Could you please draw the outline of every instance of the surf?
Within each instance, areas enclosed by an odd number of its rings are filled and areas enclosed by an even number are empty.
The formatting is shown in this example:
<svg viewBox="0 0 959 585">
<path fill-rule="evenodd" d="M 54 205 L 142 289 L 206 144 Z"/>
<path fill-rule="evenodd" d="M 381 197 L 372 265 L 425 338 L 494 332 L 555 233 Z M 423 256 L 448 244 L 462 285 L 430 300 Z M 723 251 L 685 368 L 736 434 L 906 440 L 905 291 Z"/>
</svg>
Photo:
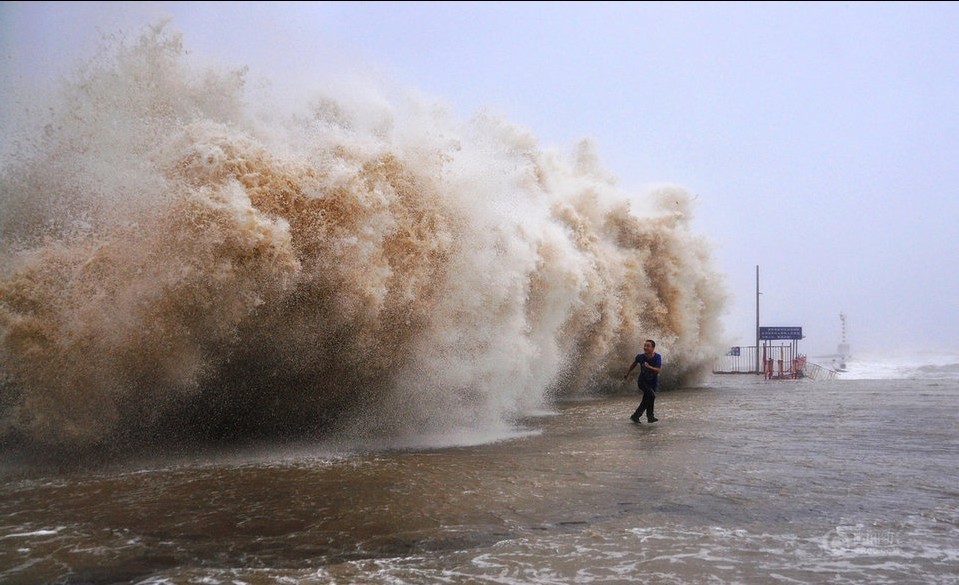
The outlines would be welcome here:
<svg viewBox="0 0 959 585">
<path fill-rule="evenodd" d="M 417 92 L 320 93 L 288 114 L 266 116 L 247 86 L 248 70 L 198 67 L 170 25 L 151 26 L 135 43 L 115 42 L 75 72 L 45 111 L 11 105 L 0 191 L 0 441 L 38 450 L 135 449 L 143 445 L 321 436 L 353 439 L 511 431 L 518 421 L 560 397 L 616 391 L 623 367 L 647 338 L 655 338 L 667 361 L 662 384 L 676 386 L 703 375 L 726 346 L 720 321 L 727 299 L 724 277 L 712 266 L 710 242 L 689 229 L 695 200 L 684 187 L 663 183 L 639 194 L 623 191 L 586 139 L 567 152 L 542 146 L 528 130 L 485 112 L 463 121 Z"/>
</svg>

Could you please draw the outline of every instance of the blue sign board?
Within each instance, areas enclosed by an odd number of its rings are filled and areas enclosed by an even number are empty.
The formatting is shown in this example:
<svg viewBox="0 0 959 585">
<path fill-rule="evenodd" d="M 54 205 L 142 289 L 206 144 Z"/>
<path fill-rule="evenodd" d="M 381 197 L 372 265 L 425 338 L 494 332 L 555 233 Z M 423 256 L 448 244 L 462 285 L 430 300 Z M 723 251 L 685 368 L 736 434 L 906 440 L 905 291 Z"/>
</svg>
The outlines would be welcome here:
<svg viewBox="0 0 959 585">
<path fill-rule="evenodd" d="M 760 327 L 760 340 L 799 340 L 803 338 L 802 331 L 802 327 Z"/>
</svg>

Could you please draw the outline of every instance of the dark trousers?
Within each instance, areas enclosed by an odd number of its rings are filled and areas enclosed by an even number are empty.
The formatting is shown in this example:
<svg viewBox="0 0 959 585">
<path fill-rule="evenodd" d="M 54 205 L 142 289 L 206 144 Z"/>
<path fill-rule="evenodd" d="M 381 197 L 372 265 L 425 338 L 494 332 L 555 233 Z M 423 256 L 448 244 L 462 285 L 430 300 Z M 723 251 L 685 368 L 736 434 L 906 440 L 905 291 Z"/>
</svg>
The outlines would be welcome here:
<svg viewBox="0 0 959 585">
<path fill-rule="evenodd" d="M 656 395 L 654 391 L 647 389 L 643 389 L 643 397 L 641 402 L 631 418 L 637 419 L 641 417 L 645 410 L 648 419 L 652 419 L 655 418 L 654 413 L 654 403 Z"/>
</svg>

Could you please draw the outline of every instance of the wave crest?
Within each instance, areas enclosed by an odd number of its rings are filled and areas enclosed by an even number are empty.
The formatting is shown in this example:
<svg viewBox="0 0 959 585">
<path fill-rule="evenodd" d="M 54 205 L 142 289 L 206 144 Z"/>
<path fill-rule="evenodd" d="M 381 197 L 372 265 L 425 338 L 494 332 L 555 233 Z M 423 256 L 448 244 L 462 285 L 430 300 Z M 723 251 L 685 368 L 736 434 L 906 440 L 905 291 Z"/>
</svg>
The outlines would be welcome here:
<svg viewBox="0 0 959 585">
<path fill-rule="evenodd" d="M 693 200 L 683 188 L 665 185 L 649 194 L 653 210 L 642 218 L 598 161 L 588 141 L 577 146 L 571 158 L 540 148 L 531 134 L 484 113 L 465 124 L 414 97 L 355 99 L 327 95 L 281 124 L 264 125 L 244 101 L 244 72 L 195 72 L 186 61 L 178 35 L 156 26 L 134 45 L 116 48 L 117 58 L 93 68 L 66 92 L 54 121 L 2 170 L 3 262 L 0 273 L 0 414 L 4 439 L 42 447 L 73 448 L 199 438 L 251 438 L 320 433 L 393 435 L 503 427 L 556 395 L 611 389 L 645 338 L 656 338 L 666 358 L 665 383 L 675 385 L 709 367 L 724 346 L 718 319 L 727 298 L 722 277 L 712 269 L 708 243 L 687 229 Z"/>
</svg>

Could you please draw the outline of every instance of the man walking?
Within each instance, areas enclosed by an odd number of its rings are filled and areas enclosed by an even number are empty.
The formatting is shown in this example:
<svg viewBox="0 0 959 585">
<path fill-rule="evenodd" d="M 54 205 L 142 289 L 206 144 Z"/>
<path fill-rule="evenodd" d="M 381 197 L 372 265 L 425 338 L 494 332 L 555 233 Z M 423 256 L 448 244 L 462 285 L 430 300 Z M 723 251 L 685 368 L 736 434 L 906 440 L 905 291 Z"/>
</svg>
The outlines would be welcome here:
<svg viewBox="0 0 959 585">
<path fill-rule="evenodd" d="M 649 424 L 658 420 L 654 415 L 654 404 L 658 382 L 658 375 L 662 368 L 662 356 L 654 351 L 655 347 L 655 341 L 647 339 L 644 344 L 644 353 L 638 354 L 623 378 L 627 379 L 638 363 L 640 370 L 637 381 L 639 389 L 643 396 L 639 406 L 630 418 L 635 423 L 640 423 L 640 418 L 645 410 Z"/>
</svg>

